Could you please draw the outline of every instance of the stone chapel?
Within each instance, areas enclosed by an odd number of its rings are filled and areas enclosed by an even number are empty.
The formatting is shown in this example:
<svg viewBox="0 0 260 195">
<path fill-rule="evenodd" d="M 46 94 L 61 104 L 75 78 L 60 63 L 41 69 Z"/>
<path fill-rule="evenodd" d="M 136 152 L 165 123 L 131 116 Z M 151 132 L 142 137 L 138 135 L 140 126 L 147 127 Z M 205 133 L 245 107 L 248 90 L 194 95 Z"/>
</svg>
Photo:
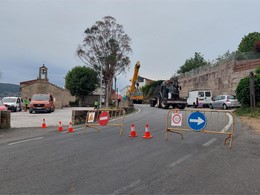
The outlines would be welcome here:
<svg viewBox="0 0 260 195">
<path fill-rule="evenodd" d="M 49 82 L 48 75 L 48 68 L 43 64 L 39 69 L 39 74 L 37 78 L 37 79 L 20 82 L 20 93 L 23 100 L 26 96 L 29 100 L 31 98 L 33 94 L 42 93 L 47 93 L 52 94 L 55 99 L 55 105 L 56 109 L 60 109 L 63 107 L 69 106 L 69 102 L 74 102 L 76 98 L 70 94 L 70 90 L 69 92 L 68 90 L 55 85 L 55 84 Z"/>
</svg>

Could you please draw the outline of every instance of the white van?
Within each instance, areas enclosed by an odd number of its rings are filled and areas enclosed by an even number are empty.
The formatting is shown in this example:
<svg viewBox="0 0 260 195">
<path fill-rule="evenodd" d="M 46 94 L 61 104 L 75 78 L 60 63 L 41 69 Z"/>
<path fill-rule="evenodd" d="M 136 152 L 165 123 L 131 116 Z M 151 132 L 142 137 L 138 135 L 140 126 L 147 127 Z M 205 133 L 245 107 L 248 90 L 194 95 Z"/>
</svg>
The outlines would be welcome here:
<svg viewBox="0 0 260 195">
<path fill-rule="evenodd" d="M 190 91 L 188 94 L 187 103 L 188 108 L 190 106 L 194 106 L 195 108 L 199 106 L 203 107 L 207 106 L 208 107 L 211 102 L 212 98 L 212 94 L 211 90 L 198 90 L 194 91 Z"/>
<path fill-rule="evenodd" d="M 4 97 L 2 100 L 3 104 L 7 107 L 7 109 L 15 112 L 18 111 L 22 111 L 23 107 L 23 99 L 20 97 Z"/>
</svg>

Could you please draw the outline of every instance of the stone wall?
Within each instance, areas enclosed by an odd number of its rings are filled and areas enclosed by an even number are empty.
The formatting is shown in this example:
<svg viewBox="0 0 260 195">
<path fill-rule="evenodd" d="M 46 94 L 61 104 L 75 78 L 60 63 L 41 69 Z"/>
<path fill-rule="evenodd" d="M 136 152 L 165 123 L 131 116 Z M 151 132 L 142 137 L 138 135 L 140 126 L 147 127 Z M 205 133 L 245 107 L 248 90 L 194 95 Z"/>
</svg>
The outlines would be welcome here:
<svg viewBox="0 0 260 195">
<path fill-rule="evenodd" d="M 89 95 L 84 97 L 84 99 L 82 103 L 82 106 L 91 107 L 89 106 L 94 106 L 95 99 L 96 100 L 100 101 L 100 95 L 96 95 L 92 94 L 94 95 Z"/>
<path fill-rule="evenodd" d="M 183 75 L 179 77 L 179 83 L 182 88 L 180 92 L 180 97 L 187 97 L 189 91 L 193 90 L 206 89 L 210 89 L 214 96 L 226 93 L 231 95 L 235 95 L 235 91 L 240 80 L 245 77 L 249 75 L 249 72 L 254 71 L 256 67 L 260 67 L 260 59 L 255 59 L 253 60 L 248 60 L 240 61 L 230 60 L 220 64 L 212 66 L 201 67 Z"/>
<path fill-rule="evenodd" d="M 0 129 L 9 129 L 11 126 L 11 111 L 0 111 Z"/>
</svg>

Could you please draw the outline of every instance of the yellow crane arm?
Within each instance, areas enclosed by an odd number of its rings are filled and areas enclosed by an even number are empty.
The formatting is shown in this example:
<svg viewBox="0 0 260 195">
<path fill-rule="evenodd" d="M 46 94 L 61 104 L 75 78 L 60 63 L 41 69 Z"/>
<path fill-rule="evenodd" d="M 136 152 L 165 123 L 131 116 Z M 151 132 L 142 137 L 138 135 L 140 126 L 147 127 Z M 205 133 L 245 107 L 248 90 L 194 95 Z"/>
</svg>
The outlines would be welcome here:
<svg viewBox="0 0 260 195">
<path fill-rule="evenodd" d="M 132 80 L 131 79 L 132 84 L 130 90 L 130 92 L 134 92 L 135 90 L 135 86 L 137 79 L 140 66 L 140 62 L 138 61 L 135 66 L 134 74 Z"/>
</svg>

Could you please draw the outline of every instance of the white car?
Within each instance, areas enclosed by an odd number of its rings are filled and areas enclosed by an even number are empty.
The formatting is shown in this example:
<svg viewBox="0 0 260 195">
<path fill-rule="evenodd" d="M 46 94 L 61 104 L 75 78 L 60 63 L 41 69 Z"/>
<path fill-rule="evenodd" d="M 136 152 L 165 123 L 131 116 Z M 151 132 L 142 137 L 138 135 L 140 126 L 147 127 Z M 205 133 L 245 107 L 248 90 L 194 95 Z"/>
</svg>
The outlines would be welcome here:
<svg viewBox="0 0 260 195">
<path fill-rule="evenodd" d="M 216 96 L 210 104 L 211 105 L 209 105 L 211 109 L 216 108 L 220 108 L 225 109 L 241 107 L 241 105 L 235 97 L 231 95 L 219 95 L 217 96 Z"/>
<path fill-rule="evenodd" d="M 7 109 L 15 112 L 18 111 L 22 111 L 23 107 L 23 99 L 20 97 L 4 97 L 2 100 L 3 104 L 7 107 Z"/>
</svg>

